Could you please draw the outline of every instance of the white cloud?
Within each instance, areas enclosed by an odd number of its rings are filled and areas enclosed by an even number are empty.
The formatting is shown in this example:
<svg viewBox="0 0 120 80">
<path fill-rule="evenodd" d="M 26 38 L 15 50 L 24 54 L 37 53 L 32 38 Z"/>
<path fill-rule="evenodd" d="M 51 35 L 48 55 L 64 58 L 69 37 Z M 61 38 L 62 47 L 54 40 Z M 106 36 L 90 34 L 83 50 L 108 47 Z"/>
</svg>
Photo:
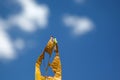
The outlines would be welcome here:
<svg viewBox="0 0 120 80">
<path fill-rule="evenodd" d="M 16 58 L 17 54 L 17 50 L 22 50 L 24 47 L 25 43 L 23 39 L 19 38 L 18 38 L 14 41 L 13 41 L 7 31 L 8 27 L 9 26 L 4 23 L 7 23 L 1 20 L 0 21 L 0 61 L 1 59 L 4 60 L 12 60 Z"/>
<path fill-rule="evenodd" d="M 0 18 L 0 59 L 7 60 L 13 59 L 16 58 L 18 52 L 16 51 L 18 50 L 22 50 L 25 46 L 25 44 L 24 39 L 19 38 L 14 41 L 11 38 L 7 31 L 7 29 L 11 29 L 16 26 L 17 27 L 18 27 L 22 30 L 28 32 L 33 32 L 38 28 L 44 28 L 46 27 L 48 23 L 49 11 L 47 6 L 45 5 L 40 4 L 40 5 L 35 2 L 35 0 L 17 0 L 17 2 L 21 5 L 22 9 L 23 10 L 19 13 L 14 15 L 11 15 L 7 18 L 9 19 L 4 19 Z"/>
<path fill-rule="evenodd" d="M 41 28 L 45 28 L 46 27 L 48 22 L 49 12 L 48 7 L 45 5 L 40 5 L 35 2 L 35 0 L 18 0 L 18 2 L 21 6 L 23 10 L 18 14 L 11 16 L 10 17 L 9 22 L 11 25 L 15 25 L 19 26 L 22 30 L 29 32 L 32 32 L 36 30 L 38 25 L 40 29 Z"/>
<path fill-rule="evenodd" d="M 15 52 L 14 47 L 12 43 L 12 41 L 9 36 L 5 30 L 1 28 L 0 31 L 0 59 L 13 59 L 15 56 Z"/>
<path fill-rule="evenodd" d="M 93 23 L 89 18 L 85 17 L 71 16 L 64 16 L 63 21 L 65 24 L 67 26 L 72 28 L 74 34 L 77 35 L 82 35 L 87 33 L 88 32 L 92 31 L 94 27 L 94 24 Z"/>
</svg>

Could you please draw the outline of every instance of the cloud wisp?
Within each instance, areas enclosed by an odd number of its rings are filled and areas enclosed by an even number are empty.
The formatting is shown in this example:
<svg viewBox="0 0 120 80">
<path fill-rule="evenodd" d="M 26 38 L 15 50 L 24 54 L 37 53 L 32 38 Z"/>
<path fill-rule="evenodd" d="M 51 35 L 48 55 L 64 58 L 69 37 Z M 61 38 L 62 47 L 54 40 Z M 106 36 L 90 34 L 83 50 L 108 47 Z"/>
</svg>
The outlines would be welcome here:
<svg viewBox="0 0 120 80">
<path fill-rule="evenodd" d="M 12 41 L 6 31 L 2 29 L 0 29 L 0 60 L 1 58 L 4 59 L 12 59 L 15 57 L 14 53 L 15 55 L 14 44 L 13 46 Z"/>
<path fill-rule="evenodd" d="M 15 59 L 17 55 L 17 51 L 20 50 L 22 50 L 23 49 L 25 44 L 23 39 L 20 38 L 13 41 L 10 37 L 11 36 L 7 33 L 7 29 L 3 27 L 5 27 L 5 24 L 1 25 L 3 24 L 0 24 L 0 61 L 1 59 L 4 60 L 11 60 Z"/>
<path fill-rule="evenodd" d="M 66 15 L 68 16 L 64 16 L 63 19 L 64 24 L 69 27 L 72 28 L 73 31 L 72 31 L 74 35 L 82 35 L 87 33 L 93 30 L 94 28 L 94 24 L 93 23 L 89 18 L 85 17 L 72 16 Z"/>
<path fill-rule="evenodd" d="M 20 13 L 15 15 L 11 15 L 8 21 L 10 24 L 11 25 L 15 25 L 19 27 L 21 28 L 19 29 L 21 29 L 28 32 L 32 32 L 36 30 L 38 28 L 44 28 L 46 27 L 48 23 L 49 11 L 48 7 L 45 5 L 40 5 L 35 2 L 35 0 L 18 0 L 17 2 L 21 5 L 22 9 L 22 13 L 21 11 Z"/>
<path fill-rule="evenodd" d="M 15 27 L 19 27 L 22 31 L 32 33 L 38 29 L 45 28 L 47 25 L 48 24 L 49 10 L 47 6 L 42 4 L 37 4 L 35 0 L 16 0 L 17 3 L 21 6 L 22 10 L 20 13 L 12 15 L 9 16 L 8 19 L 6 19 L 0 18 L 0 59 L 7 60 L 8 60 L 16 58 L 17 54 L 17 50 L 22 50 L 24 48 L 25 44 L 25 39 L 23 39 L 18 36 L 18 39 L 17 39 L 13 41 L 7 31 L 7 29 L 11 29 Z"/>
</svg>

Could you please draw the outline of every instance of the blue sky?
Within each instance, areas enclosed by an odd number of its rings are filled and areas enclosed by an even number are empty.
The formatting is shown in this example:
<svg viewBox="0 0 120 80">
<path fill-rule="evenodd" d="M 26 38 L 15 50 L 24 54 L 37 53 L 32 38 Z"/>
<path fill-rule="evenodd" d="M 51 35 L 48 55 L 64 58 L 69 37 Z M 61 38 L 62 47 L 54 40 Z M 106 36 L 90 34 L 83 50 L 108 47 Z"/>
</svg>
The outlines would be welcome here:
<svg viewBox="0 0 120 80">
<path fill-rule="evenodd" d="M 62 70 L 63 80 L 120 80 L 120 65 L 119 60 L 120 62 L 120 36 L 119 38 L 120 30 L 119 32 L 120 26 L 120 9 L 119 0 L 92 0 L 55 0 L 49 1 L 51 0 L 26 0 L 26 2 L 23 0 L 20 1 L 16 0 L 1 0 L 0 3 L 0 80 L 34 80 L 34 75 L 35 61 L 42 51 L 46 44 L 49 39 L 50 35 L 52 35 L 56 37 L 58 41 L 59 48 L 62 65 Z"/>
</svg>

